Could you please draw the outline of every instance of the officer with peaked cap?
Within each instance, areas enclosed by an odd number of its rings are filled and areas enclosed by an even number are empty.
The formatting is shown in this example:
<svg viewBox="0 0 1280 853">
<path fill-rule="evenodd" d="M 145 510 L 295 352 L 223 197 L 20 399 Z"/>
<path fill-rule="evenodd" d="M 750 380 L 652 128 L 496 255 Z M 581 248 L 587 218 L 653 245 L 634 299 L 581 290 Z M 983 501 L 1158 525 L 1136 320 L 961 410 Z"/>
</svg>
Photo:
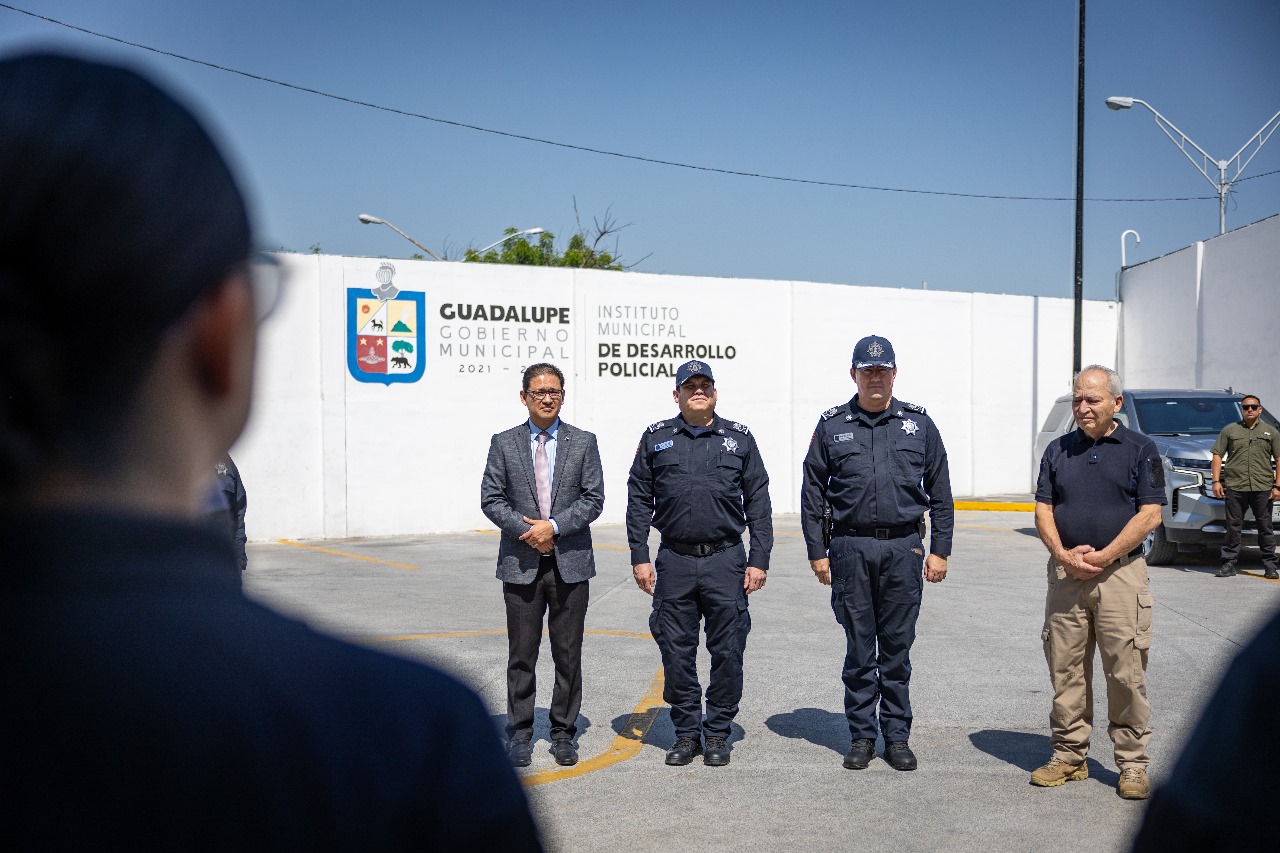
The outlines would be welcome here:
<svg viewBox="0 0 1280 853">
<path fill-rule="evenodd" d="M 946 577 L 954 514 L 946 452 L 936 426 L 922 407 L 892 397 L 897 368 L 893 347 L 885 337 L 867 336 L 855 345 L 851 375 L 859 389 L 851 400 L 822 413 L 803 464 L 801 519 L 809 560 L 819 582 L 831 586 L 831 605 L 846 634 L 847 648 L 843 669 L 846 714 L 853 739 L 842 764 L 849 769 L 865 769 L 875 754 L 875 739 L 884 736 L 886 761 L 897 770 L 914 770 L 918 763 L 908 744 L 912 719 L 908 688 L 911 670 L 909 657 L 925 579 L 936 584 Z M 933 526 L 927 559 L 923 547 L 923 516 L 928 510 Z"/>
<path fill-rule="evenodd" d="M 628 479 L 627 531 L 634 577 L 640 588 L 654 597 L 649 626 L 661 652 L 665 673 L 664 700 L 669 704 L 678 739 L 666 756 L 667 765 L 686 766 L 705 749 L 704 764 L 719 767 L 731 761 L 727 741 L 743 689 L 743 655 L 750 622 L 746 596 L 764 586 L 773 539 L 768 477 L 753 435 L 745 425 L 716 416 L 717 393 L 711 368 L 703 361 L 690 361 L 678 367 L 673 398 L 680 408 L 677 417 L 651 424 L 642 435 Z M 702 693 L 696 666 L 700 628 L 704 619 L 711 662 L 704 723 Z M 655 562 L 651 563 L 648 539 L 651 526 L 663 535 Z M 741 541 L 744 527 L 750 529 L 750 556 Z"/>
</svg>

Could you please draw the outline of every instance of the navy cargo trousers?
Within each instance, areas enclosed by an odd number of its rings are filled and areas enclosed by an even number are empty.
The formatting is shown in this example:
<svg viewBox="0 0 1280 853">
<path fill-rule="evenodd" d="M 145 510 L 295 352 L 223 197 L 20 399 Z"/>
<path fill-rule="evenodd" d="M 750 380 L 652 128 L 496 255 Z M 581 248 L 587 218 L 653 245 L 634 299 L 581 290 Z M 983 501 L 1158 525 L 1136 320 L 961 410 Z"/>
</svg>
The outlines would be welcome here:
<svg viewBox="0 0 1280 853">
<path fill-rule="evenodd" d="M 671 715 L 677 737 L 699 740 L 701 735 L 728 738 L 743 690 L 743 658 L 750 622 L 744 585 L 746 558 L 744 546 L 739 544 L 705 557 L 684 556 L 662 546 L 655 561 L 656 583 L 649 626 L 660 651 L 665 672 L 664 700 L 671 706 Z M 711 657 L 710 679 L 706 692 L 706 720 L 703 724 L 703 698 L 696 665 L 701 624 L 705 620 L 707 649 Z"/>
<path fill-rule="evenodd" d="M 844 629 L 848 641 L 842 676 L 845 689 L 845 708 L 852 739 L 875 739 L 881 732 L 886 742 L 908 741 L 912 719 L 909 691 L 911 668 L 909 653 L 915 638 L 915 628 L 922 598 L 924 553 L 921 538 L 915 532 L 899 538 L 880 540 L 870 537 L 838 535 L 832 538 L 829 549 L 832 587 L 831 601 L 835 616 Z"/>
</svg>

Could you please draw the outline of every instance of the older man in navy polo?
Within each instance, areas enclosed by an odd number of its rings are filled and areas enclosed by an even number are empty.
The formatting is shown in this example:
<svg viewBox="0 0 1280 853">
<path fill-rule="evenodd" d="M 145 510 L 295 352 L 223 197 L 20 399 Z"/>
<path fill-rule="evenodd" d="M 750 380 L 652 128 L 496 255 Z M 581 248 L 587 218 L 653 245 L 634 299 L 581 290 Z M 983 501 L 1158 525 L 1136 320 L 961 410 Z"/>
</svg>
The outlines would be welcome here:
<svg viewBox="0 0 1280 853">
<path fill-rule="evenodd" d="M 1120 376 L 1108 368 L 1093 364 L 1080 372 L 1074 381 L 1073 410 L 1078 428 L 1049 445 L 1040 464 L 1035 519 L 1038 532 L 1050 555 L 1047 568 L 1048 589 L 1042 639 L 1054 691 L 1050 723 L 1053 754 L 1049 762 L 1032 773 L 1031 784 L 1048 788 L 1087 778 L 1086 760 L 1093 720 L 1092 674 L 1094 646 L 1100 647 L 1107 684 L 1109 733 L 1113 741 L 1115 761 L 1121 772 L 1118 787 L 1121 798 L 1145 799 L 1150 791 L 1147 776 L 1150 708 L 1144 679 L 1152 633 L 1152 598 L 1140 544 L 1160 522 L 1160 506 L 1166 502 L 1162 462 L 1152 439 L 1127 429 L 1113 417 L 1123 400 Z"/>
</svg>

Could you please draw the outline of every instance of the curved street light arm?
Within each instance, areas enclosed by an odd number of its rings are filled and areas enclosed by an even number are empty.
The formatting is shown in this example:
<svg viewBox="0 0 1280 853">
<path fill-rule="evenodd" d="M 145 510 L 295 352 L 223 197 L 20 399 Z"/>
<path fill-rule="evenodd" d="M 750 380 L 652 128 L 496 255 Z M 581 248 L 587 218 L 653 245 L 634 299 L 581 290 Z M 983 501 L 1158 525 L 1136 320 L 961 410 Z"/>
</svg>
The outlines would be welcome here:
<svg viewBox="0 0 1280 853">
<path fill-rule="evenodd" d="M 419 248 L 434 260 L 441 261 L 440 257 L 405 233 L 390 222 L 383 219 L 366 214 L 360 214 L 358 218 L 362 222 L 366 224 L 380 224 L 385 225 Z"/>
<path fill-rule="evenodd" d="M 1135 104 L 1140 104 L 1152 113 L 1158 126 L 1217 191 L 1222 192 L 1222 186 L 1219 180 L 1215 180 L 1206 168 L 1207 164 L 1212 163 L 1215 170 L 1220 172 L 1223 165 L 1205 151 L 1178 128 L 1149 104 L 1139 99 L 1135 98 L 1131 101 Z M 1189 144 L 1204 159 L 1199 163 L 1187 150 Z"/>
<path fill-rule="evenodd" d="M 536 227 L 511 233 L 483 248 L 476 251 L 476 254 L 482 256 L 488 251 L 510 240 L 523 236 L 543 233 L 546 230 L 540 227 Z"/>
<path fill-rule="evenodd" d="M 1267 141 L 1280 125 L 1280 112 L 1276 112 L 1259 130 L 1227 163 L 1236 162 L 1236 167 L 1231 182 L 1235 182 Z M 1242 163 L 1240 157 L 1253 145 L 1253 150 Z"/>
</svg>

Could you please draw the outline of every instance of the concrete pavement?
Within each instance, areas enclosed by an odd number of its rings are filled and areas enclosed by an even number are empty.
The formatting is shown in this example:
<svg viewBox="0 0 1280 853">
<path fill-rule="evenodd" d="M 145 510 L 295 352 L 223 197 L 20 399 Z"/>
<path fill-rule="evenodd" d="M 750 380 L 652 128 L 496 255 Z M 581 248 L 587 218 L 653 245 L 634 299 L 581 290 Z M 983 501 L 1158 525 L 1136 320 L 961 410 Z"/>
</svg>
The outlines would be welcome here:
<svg viewBox="0 0 1280 853">
<path fill-rule="evenodd" d="M 599 576 L 593 579 L 584 650 L 584 699 L 578 744 L 583 762 L 571 776 L 556 768 L 548 753 L 546 711 L 553 674 L 546 646 L 540 663 L 535 763 L 523 773 L 549 849 L 563 851 L 843 850 L 863 846 L 910 850 L 1028 850 L 1070 844 L 1100 850 L 1124 850 L 1143 807 L 1115 795 L 1116 772 L 1105 728 L 1105 698 L 1099 692 L 1089 780 L 1047 790 L 1028 785 L 1029 772 L 1048 758 L 1049 681 L 1040 645 L 1046 558 L 1028 511 L 960 511 L 948 580 L 927 586 L 913 656 L 913 748 L 921 760 L 918 772 L 900 774 L 878 759 L 865 771 L 845 771 L 839 762 L 848 742 L 839 675 L 845 641 L 829 606 L 828 590 L 817 583 L 807 565 L 797 515 L 776 516 L 777 540 L 767 586 L 751 598 L 753 626 L 746 655 L 746 689 L 734 731 L 732 764 L 723 768 L 664 766 L 663 753 L 675 738 L 667 709 L 649 697 L 661 664 L 647 627 L 650 600 L 632 582 L 622 526 L 595 526 Z M 505 707 L 505 623 L 499 582 L 493 576 L 498 536 L 480 532 L 434 536 L 250 545 L 249 595 L 332 633 L 443 667 L 475 686 L 501 726 Z M 1151 777 L 1158 784 L 1228 660 L 1280 603 L 1280 584 L 1262 579 L 1257 550 L 1247 550 L 1241 566 L 1256 575 L 1216 580 L 1214 557 L 1149 570 L 1157 609 L 1148 680 L 1154 708 Z M 1100 667 L 1094 685 L 1105 690 Z M 703 686 L 709 661 L 702 653 Z"/>
</svg>

